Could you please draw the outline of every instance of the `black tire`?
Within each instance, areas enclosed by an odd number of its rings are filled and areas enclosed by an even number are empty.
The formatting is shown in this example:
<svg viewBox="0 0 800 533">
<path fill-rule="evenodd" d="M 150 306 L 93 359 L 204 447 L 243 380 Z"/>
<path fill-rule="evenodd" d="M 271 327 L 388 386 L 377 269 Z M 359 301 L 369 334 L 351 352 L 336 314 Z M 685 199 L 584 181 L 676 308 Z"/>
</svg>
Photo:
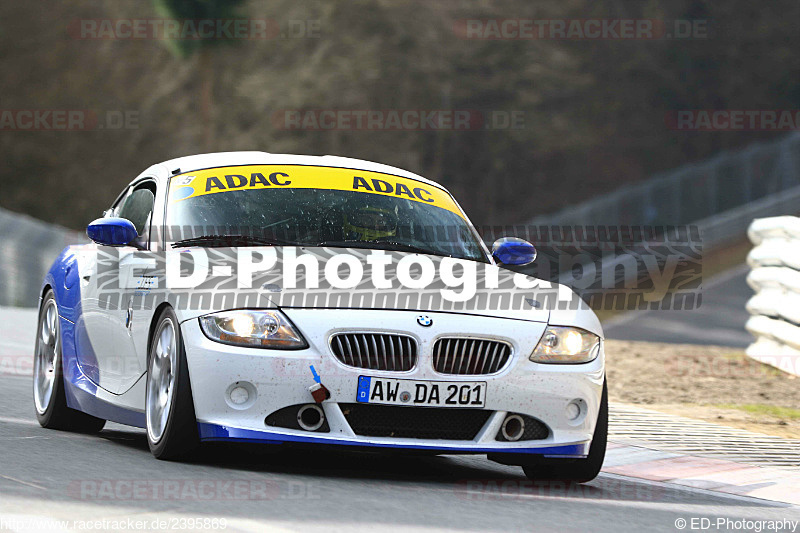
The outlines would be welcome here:
<svg viewBox="0 0 800 533">
<path fill-rule="evenodd" d="M 600 408 L 594 434 L 590 446 L 589 454 L 586 458 L 577 460 L 561 459 L 543 460 L 539 462 L 521 466 L 524 472 L 529 479 L 536 481 L 559 481 L 581 483 L 585 483 L 595 479 L 600 472 L 603 464 L 607 445 L 608 427 L 608 398 L 607 385 L 604 381 Z"/>
<path fill-rule="evenodd" d="M 158 460 L 189 460 L 195 457 L 200 446 L 190 380 L 183 341 L 176 315 L 171 307 L 167 307 L 162 312 L 157 321 L 148 351 L 146 398 L 147 437 L 150 450 Z M 162 434 L 155 440 L 151 435 L 147 411 L 150 401 L 151 364 L 156 351 L 156 346 L 159 341 L 159 333 L 166 321 L 172 321 L 177 349 L 177 369 L 173 370 L 173 394 Z"/>
<path fill-rule="evenodd" d="M 42 338 L 42 333 L 44 322 L 44 315 L 47 309 L 52 305 L 57 315 L 57 306 L 52 290 L 48 290 L 43 299 L 39 312 L 35 351 L 34 367 L 39 364 L 38 358 L 41 351 L 49 346 L 55 352 L 54 363 L 49 371 L 53 373 L 52 391 L 45 407 L 42 411 L 37 407 L 36 394 L 34 389 L 34 409 L 39 424 L 44 428 L 85 433 L 96 433 L 102 430 L 106 421 L 74 409 L 68 408 L 66 400 L 62 358 L 60 321 L 57 316 L 54 322 L 57 342 L 46 346 Z M 35 369 L 33 387 L 37 387 Z"/>
</svg>

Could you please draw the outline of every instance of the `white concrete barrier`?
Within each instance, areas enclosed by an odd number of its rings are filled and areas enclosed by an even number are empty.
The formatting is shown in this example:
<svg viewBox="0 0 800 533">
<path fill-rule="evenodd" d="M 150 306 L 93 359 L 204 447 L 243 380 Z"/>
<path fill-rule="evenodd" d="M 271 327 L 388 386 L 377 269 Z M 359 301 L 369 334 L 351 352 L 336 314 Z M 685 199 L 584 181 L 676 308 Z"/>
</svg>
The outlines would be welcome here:
<svg viewBox="0 0 800 533">
<path fill-rule="evenodd" d="M 749 239 L 755 246 L 748 255 L 747 262 L 751 269 L 747 279 L 748 285 L 756 292 L 746 305 L 751 317 L 746 324 L 746 329 L 757 338 L 745 351 L 750 357 L 795 375 L 800 375 L 800 217 L 782 216 L 754 220 L 748 230 Z"/>
</svg>

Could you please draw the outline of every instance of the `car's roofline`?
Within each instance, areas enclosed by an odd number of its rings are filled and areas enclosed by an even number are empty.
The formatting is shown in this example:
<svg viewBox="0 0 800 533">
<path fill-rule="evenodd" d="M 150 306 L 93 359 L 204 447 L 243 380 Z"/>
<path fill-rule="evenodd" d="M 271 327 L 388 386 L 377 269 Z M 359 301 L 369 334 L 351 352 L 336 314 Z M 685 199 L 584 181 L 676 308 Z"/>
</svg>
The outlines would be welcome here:
<svg viewBox="0 0 800 533">
<path fill-rule="evenodd" d="M 441 189 L 449 193 L 445 187 L 438 183 L 409 171 L 396 167 L 366 160 L 330 155 L 319 156 L 288 154 L 277 154 L 255 151 L 238 151 L 200 154 L 175 158 L 152 166 L 133 181 L 135 182 L 145 176 L 153 176 L 163 181 L 174 175 L 184 174 L 205 169 L 233 166 L 254 165 L 273 165 L 278 164 L 346 168 L 357 170 L 371 171 L 413 179 Z"/>
<path fill-rule="evenodd" d="M 425 184 L 439 188 L 451 196 L 461 212 L 465 213 L 453 195 L 442 185 L 424 177 L 400 168 L 366 160 L 330 155 L 319 156 L 288 154 L 275 154 L 257 151 L 237 151 L 200 154 L 176 158 L 153 165 L 132 181 L 131 185 L 145 179 L 155 179 L 164 186 L 170 177 L 206 169 L 233 166 L 258 165 L 298 165 L 343 168 L 376 172 L 413 179 Z M 486 256 L 493 262 L 489 249 L 483 241 L 471 221 L 464 215 L 465 220 L 475 234 Z"/>
</svg>

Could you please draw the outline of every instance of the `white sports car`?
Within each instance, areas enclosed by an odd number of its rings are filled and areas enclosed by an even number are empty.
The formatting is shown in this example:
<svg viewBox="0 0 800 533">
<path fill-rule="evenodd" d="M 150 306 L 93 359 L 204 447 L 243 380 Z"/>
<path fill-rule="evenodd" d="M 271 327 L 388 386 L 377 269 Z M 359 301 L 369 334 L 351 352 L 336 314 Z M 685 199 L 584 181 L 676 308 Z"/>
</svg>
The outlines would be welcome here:
<svg viewBox="0 0 800 533">
<path fill-rule="evenodd" d="M 42 285 L 34 370 L 34 404 L 41 426 L 97 433 L 107 420 L 146 429 L 150 450 L 159 459 L 184 459 L 209 440 L 414 450 L 437 454 L 487 454 L 490 460 L 523 467 L 529 478 L 587 481 L 597 476 L 605 455 L 608 413 L 602 328 L 596 316 L 566 288 L 513 272 L 502 265 L 525 265 L 536 259 L 533 245 L 516 238 L 499 239 L 490 251 L 450 193 L 434 182 L 398 168 L 349 158 L 234 152 L 183 157 L 149 167 L 129 184 L 105 213 L 86 230 L 93 243 L 67 247 L 50 269 Z"/>
</svg>

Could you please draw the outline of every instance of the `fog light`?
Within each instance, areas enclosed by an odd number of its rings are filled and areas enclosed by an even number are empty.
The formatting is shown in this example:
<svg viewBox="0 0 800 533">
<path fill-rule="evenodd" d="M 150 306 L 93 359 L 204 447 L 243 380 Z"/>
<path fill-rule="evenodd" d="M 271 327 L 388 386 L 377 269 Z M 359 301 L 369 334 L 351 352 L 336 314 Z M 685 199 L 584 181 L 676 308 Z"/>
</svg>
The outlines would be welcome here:
<svg viewBox="0 0 800 533">
<path fill-rule="evenodd" d="M 247 402 L 249 398 L 249 392 L 243 387 L 239 386 L 230 391 L 230 398 L 233 404 L 237 405 L 241 405 Z"/>
<path fill-rule="evenodd" d="M 581 414 L 581 409 L 580 404 L 576 401 L 572 401 L 567 405 L 566 410 L 566 416 L 568 420 L 573 421 L 579 418 Z"/>
<path fill-rule="evenodd" d="M 231 408 L 238 410 L 243 410 L 248 409 L 255 404 L 258 394 L 256 388 L 252 383 L 245 381 L 239 381 L 231 384 L 227 387 L 224 397 L 226 404 Z"/>
</svg>

